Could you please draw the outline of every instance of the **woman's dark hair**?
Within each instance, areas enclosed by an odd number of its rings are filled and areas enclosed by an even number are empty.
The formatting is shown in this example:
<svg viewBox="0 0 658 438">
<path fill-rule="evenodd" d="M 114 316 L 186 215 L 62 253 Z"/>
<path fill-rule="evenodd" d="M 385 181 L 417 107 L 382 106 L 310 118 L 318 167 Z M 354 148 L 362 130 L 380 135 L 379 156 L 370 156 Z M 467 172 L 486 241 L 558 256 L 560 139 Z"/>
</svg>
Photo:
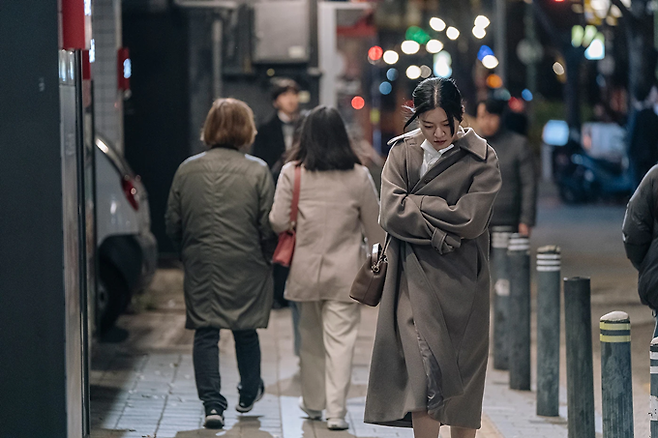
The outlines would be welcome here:
<svg viewBox="0 0 658 438">
<path fill-rule="evenodd" d="M 335 108 L 320 106 L 310 112 L 303 124 L 299 144 L 295 147 L 290 156 L 289 161 L 300 161 L 309 171 L 348 170 L 353 169 L 355 164 L 360 164 L 359 158 L 353 150 L 350 143 L 343 119 Z"/>
<path fill-rule="evenodd" d="M 428 78 L 420 83 L 415 89 L 412 94 L 413 98 L 414 108 L 410 108 L 412 115 L 405 125 L 405 129 L 422 114 L 437 108 L 442 108 L 446 113 L 450 122 L 450 126 L 451 134 L 454 135 L 455 129 L 454 123 L 451 122 L 455 119 L 461 123 L 463 119 L 464 111 L 464 107 L 460 90 L 457 87 L 453 79 L 445 78 Z"/>
</svg>

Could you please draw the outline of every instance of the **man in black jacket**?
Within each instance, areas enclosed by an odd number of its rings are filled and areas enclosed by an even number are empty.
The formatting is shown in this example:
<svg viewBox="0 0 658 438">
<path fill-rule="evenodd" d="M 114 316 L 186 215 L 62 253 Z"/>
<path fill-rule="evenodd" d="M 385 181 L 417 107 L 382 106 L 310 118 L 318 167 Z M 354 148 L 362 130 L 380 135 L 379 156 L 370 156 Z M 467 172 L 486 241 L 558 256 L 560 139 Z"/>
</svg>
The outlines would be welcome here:
<svg viewBox="0 0 658 438">
<path fill-rule="evenodd" d="M 276 183 L 281 169 L 285 163 L 285 154 L 292 146 L 294 131 L 299 108 L 299 86 L 294 80 L 285 78 L 274 78 L 272 82 L 272 90 L 271 94 L 272 104 L 276 111 L 270 119 L 259 127 L 252 149 L 252 155 L 262 159 L 268 164 Z M 284 297 L 285 285 L 288 274 L 288 268 L 275 264 L 273 269 L 274 287 L 274 308 L 288 307 L 288 304 Z"/>
<path fill-rule="evenodd" d="M 278 78 L 272 80 L 272 104 L 276 111 L 270 119 L 259 127 L 252 150 L 252 154 L 264 160 L 268 165 L 276 179 L 285 161 L 284 155 L 292 146 L 294 131 L 299 108 L 299 86 L 293 79 Z"/>
<path fill-rule="evenodd" d="M 537 185 L 536 174 L 533 157 L 526 138 L 503 127 L 502 120 L 506 107 L 506 102 L 499 100 L 489 99 L 480 103 L 477 108 L 477 122 L 480 135 L 484 137 L 494 149 L 498 156 L 502 181 L 501 188 L 494 204 L 493 215 L 490 226 L 495 227 L 510 227 L 513 231 L 529 237 L 536 218 Z"/>
</svg>

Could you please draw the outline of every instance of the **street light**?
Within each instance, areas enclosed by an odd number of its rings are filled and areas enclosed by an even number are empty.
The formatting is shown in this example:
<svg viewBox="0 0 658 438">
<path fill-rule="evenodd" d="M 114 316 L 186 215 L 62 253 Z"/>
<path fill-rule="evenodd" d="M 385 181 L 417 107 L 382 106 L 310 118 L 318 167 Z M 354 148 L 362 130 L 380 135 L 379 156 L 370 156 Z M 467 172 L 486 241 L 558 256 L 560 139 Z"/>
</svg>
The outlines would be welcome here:
<svg viewBox="0 0 658 438">
<path fill-rule="evenodd" d="M 486 32 L 485 28 L 481 27 L 475 26 L 472 31 L 473 35 L 478 39 L 482 39 L 486 36 Z"/>
<path fill-rule="evenodd" d="M 564 67 L 561 63 L 557 62 L 556 61 L 553 65 L 553 70 L 555 74 L 559 76 L 564 75 L 565 71 Z"/>
<path fill-rule="evenodd" d="M 404 54 L 411 55 L 416 53 L 419 51 L 420 47 L 419 43 L 415 41 L 409 40 L 405 40 L 401 45 L 401 49 Z"/>
<path fill-rule="evenodd" d="M 436 31 L 439 32 L 443 31 L 446 27 L 446 23 L 441 19 L 437 17 L 432 17 L 429 22 L 431 28 Z"/>
<path fill-rule="evenodd" d="M 493 55 L 487 55 L 482 59 L 482 63 L 486 69 L 492 69 L 496 68 L 499 64 L 499 62 L 497 58 Z"/>
<path fill-rule="evenodd" d="M 451 26 L 447 28 L 446 33 L 446 34 L 449 39 L 454 41 L 455 40 L 460 36 L 460 31 L 456 28 Z"/>
<path fill-rule="evenodd" d="M 385 63 L 391 65 L 397 63 L 399 59 L 399 54 L 393 50 L 388 50 L 383 53 L 383 59 Z"/>
<path fill-rule="evenodd" d="M 421 68 L 416 65 L 412 65 L 407 68 L 406 73 L 406 74 L 408 78 L 413 80 L 418 79 L 421 75 Z"/>
<path fill-rule="evenodd" d="M 440 52 L 444 47 L 443 43 L 440 41 L 435 39 L 431 39 L 426 45 L 426 49 L 428 53 L 433 54 Z"/>
<path fill-rule="evenodd" d="M 480 16 L 477 16 L 474 22 L 475 26 L 484 29 L 489 26 L 490 22 L 490 21 L 487 17 L 483 15 L 478 15 Z"/>
</svg>

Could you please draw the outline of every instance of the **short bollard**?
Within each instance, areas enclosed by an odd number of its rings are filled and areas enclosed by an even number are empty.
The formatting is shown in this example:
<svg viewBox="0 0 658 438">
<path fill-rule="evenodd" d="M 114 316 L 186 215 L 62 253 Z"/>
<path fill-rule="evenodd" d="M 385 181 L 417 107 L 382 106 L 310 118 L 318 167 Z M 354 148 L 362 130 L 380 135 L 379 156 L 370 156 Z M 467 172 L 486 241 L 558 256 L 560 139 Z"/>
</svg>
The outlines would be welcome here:
<svg viewBox="0 0 658 438">
<path fill-rule="evenodd" d="M 591 317 L 590 278 L 575 277 L 564 279 L 566 349 L 567 369 L 568 430 L 568 438 L 595 438 L 593 375 Z"/>
<path fill-rule="evenodd" d="M 509 388 L 517 390 L 530 390 L 531 375 L 530 362 L 530 314 L 531 310 L 530 301 L 530 266 L 529 239 L 518 234 L 513 234 L 510 239 L 508 249 L 508 256 L 510 271 L 510 286 L 509 311 L 507 324 L 509 353 Z"/>
<path fill-rule="evenodd" d="M 658 336 L 651 341 L 650 348 L 650 371 L 651 375 L 650 379 L 650 409 L 651 431 L 651 438 L 658 438 Z"/>
<path fill-rule="evenodd" d="M 509 358 L 508 345 L 508 339 L 506 329 L 506 323 L 508 316 L 509 297 L 510 289 L 508 262 L 508 245 L 510 237 L 512 234 L 513 227 L 501 226 L 491 227 L 491 245 L 490 260 L 492 283 L 494 292 L 493 297 L 494 318 L 493 321 L 493 365 L 494 369 L 503 370 L 507 370 Z"/>
<path fill-rule="evenodd" d="M 601 364 L 602 396 L 603 438 L 634 438 L 633 418 L 632 376 L 631 361 L 631 342 L 630 338 L 631 328 L 628 314 L 620 311 L 615 311 L 600 317 Z"/>
<path fill-rule="evenodd" d="M 537 415 L 554 417 L 559 415 L 559 382 L 560 348 L 560 279 L 561 261 L 560 248 L 556 246 L 546 246 L 538 249 L 537 260 L 537 404 L 536 411 Z"/>
</svg>

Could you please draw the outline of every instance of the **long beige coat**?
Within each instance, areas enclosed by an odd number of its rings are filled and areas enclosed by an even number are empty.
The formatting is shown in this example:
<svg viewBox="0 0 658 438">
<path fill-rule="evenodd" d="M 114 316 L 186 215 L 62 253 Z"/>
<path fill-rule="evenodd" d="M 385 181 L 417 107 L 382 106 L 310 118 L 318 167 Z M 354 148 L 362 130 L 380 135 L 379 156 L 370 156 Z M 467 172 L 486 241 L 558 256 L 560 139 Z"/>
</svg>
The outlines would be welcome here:
<svg viewBox="0 0 658 438">
<path fill-rule="evenodd" d="M 460 133 L 461 137 L 454 145 L 421 180 L 419 173 L 423 161 L 422 136 L 419 130 L 409 133 L 393 147 L 383 170 L 380 223 L 393 237 L 387 253 L 389 264 L 379 315 L 366 403 L 365 422 L 387 425 L 411 426 L 409 412 L 425 411 L 443 424 L 469 428 L 479 428 L 488 352 L 489 326 L 489 300 L 488 227 L 495 198 L 501 184 L 497 158 L 492 148 L 470 129 Z"/>
<path fill-rule="evenodd" d="M 349 291 L 354 278 L 365 260 L 366 252 L 363 240 L 365 235 L 369 245 L 384 241 L 384 232 L 377 222 L 379 209 L 377 193 L 368 169 L 358 164 L 352 171 L 307 171 L 302 165 L 299 207 L 294 254 L 284 296 L 291 301 L 308 301 L 329 300 L 352 302 Z M 283 167 L 277 185 L 270 220 L 273 230 L 279 233 L 290 228 L 290 212 L 294 179 L 294 163 L 288 163 Z"/>
</svg>

